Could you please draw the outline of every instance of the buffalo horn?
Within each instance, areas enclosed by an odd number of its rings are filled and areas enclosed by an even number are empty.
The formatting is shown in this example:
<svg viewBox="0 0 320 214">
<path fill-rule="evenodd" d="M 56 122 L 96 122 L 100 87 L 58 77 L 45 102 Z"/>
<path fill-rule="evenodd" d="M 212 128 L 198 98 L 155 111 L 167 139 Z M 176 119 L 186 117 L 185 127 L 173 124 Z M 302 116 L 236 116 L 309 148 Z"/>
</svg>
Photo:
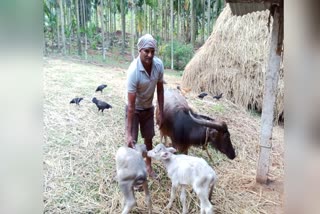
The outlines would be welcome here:
<svg viewBox="0 0 320 214">
<path fill-rule="evenodd" d="M 193 116 L 190 110 L 189 113 L 189 114 L 192 119 L 193 120 L 197 123 L 201 125 L 202 125 L 216 129 L 219 131 L 224 131 L 223 128 L 223 126 L 221 125 L 222 124 L 216 121 L 210 121 L 202 119 L 198 119 Z"/>
</svg>

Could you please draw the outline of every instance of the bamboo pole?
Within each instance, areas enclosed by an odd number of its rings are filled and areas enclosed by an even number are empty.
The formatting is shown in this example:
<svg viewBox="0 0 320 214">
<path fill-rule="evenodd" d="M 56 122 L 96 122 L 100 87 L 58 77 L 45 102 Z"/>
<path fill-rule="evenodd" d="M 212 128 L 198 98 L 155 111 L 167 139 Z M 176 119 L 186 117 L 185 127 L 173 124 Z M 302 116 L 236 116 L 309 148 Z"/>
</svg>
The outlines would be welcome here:
<svg viewBox="0 0 320 214">
<path fill-rule="evenodd" d="M 278 45 L 279 21 L 279 15 L 278 8 L 276 8 L 273 18 L 274 18 L 271 39 L 269 59 L 267 66 L 265 80 L 265 85 L 264 92 L 262 113 L 261 120 L 260 152 L 258 163 L 256 181 L 259 183 L 267 184 L 267 177 L 269 169 L 270 159 L 270 155 L 272 147 L 272 136 L 274 108 L 276 97 L 281 57 L 277 52 Z"/>
</svg>

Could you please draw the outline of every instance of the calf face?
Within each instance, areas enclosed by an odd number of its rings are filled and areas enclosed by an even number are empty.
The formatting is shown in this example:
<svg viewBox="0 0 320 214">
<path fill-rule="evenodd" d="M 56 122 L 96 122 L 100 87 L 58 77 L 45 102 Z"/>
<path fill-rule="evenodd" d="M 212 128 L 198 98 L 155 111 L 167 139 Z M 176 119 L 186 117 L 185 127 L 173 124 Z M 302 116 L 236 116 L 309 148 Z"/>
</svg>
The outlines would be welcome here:
<svg viewBox="0 0 320 214">
<path fill-rule="evenodd" d="M 173 153 L 177 150 L 172 147 L 170 147 L 166 148 L 161 142 L 160 144 L 156 145 L 152 150 L 148 151 L 147 156 L 153 158 L 157 160 L 164 160 L 170 158 Z"/>
</svg>

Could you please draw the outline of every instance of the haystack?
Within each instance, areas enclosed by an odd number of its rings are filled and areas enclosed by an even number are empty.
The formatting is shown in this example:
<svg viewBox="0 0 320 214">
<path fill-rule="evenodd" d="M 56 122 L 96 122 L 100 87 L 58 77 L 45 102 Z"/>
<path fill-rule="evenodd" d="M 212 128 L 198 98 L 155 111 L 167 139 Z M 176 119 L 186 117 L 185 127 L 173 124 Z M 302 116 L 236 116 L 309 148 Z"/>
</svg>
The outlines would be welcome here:
<svg viewBox="0 0 320 214">
<path fill-rule="evenodd" d="M 251 108 L 261 113 L 262 108 L 265 76 L 270 44 L 270 35 L 272 24 L 272 17 L 269 30 L 268 25 L 269 11 L 264 11 L 256 12 L 242 16 L 233 16 L 228 3 L 225 8 L 217 20 L 211 35 L 205 43 L 186 66 L 182 80 L 182 86 L 190 88 L 195 92 L 206 91 L 213 95 L 223 92 L 224 97 L 236 104 L 245 108 Z M 275 113 L 275 119 L 276 121 L 283 116 L 284 106 L 284 79 L 283 68 L 281 65 L 280 77 L 278 85 Z"/>
</svg>

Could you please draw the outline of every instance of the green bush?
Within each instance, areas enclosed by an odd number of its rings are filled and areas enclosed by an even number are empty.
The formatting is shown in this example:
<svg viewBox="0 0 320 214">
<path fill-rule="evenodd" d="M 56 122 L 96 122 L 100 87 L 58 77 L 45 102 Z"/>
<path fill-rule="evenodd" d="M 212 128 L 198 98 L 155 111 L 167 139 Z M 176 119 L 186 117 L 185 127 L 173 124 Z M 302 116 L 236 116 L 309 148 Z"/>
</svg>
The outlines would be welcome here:
<svg viewBox="0 0 320 214">
<path fill-rule="evenodd" d="M 173 50 L 174 54 L 173 58 L 174 62 L 173 61 L 174 69 L 177 70 L 184 70 L 185 67 L 192 57 L 194 53 L 193 49 L 191 44 L 184 44 L 178 41 L 174 41 L 173 44 Z M 171 44 L 170 42 L 168 43 L 160 46 L 159 49 L 159 55 L 162 60 L 163 60 L 164 66 L 166 68 L 171 68 Z"/>
</svg>

